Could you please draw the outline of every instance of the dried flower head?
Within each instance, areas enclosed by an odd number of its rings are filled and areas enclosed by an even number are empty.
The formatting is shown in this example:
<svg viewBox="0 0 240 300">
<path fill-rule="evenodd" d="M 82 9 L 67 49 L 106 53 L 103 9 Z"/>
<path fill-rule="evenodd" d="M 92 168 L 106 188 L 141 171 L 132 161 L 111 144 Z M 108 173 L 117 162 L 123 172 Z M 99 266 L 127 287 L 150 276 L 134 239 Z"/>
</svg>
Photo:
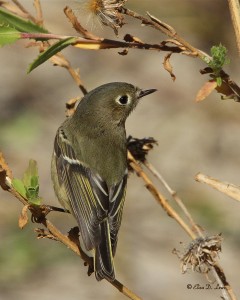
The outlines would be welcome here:
<svg viewBox="0 0 240 300">
<path fill-rule="evenodd" d="M 131 136 L 130 135 L 127 139 L 127 147 L 128 149 L 136 160 L 142 162 L 143 164 L 146 160 L 146 156 L 147 156 L 149 151 L 155 146 L 153 145 L 157 145 L 157 141 L 153 138 L 152 137 L 139 139 Z M 133 171 L 133 170 L 130 164 L 128 165 L 129 171 Z"/>
<path fill-rule="evenodd" d="M 207 273 L 210 269 L 210 267 L 214 265 L 218 257 L 218 255 L 221 250 L 221 243 L 223 239 L 221 234 L 213 236 L 202 238 L 198 238 L 191 242 L 187 249 L 181 258 L 182 263 L 181 265 L 182 273 L 185 273 L 190 265 L 193 271 L 198 271 L 202 273 Z"/>
<path fill-rule="evenodd" d="M 124 25 L 124 20 L 123 22 L 124 17 L 120 11 L 121 7 L 125 4 L 127 0 L 87 0 L 85 1 L 81 1 L 84 5 L 88 12 L 89 12 L 93 15 L 98 17 L 99 20 L 103 25 L 111 27 L 114 31 L 117 36 L 118 34 L 118 29 Z"/>
</svg>

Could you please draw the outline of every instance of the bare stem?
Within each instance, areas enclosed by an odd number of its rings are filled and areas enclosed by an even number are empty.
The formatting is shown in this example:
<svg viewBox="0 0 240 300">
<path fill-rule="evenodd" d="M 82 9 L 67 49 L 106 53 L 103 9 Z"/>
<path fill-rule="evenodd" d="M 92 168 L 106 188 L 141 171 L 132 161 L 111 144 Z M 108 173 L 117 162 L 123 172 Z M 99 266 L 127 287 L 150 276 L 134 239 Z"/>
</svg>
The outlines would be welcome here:
<svg viewBox="0 0 240 300">
<path fill-rule="evenodd" d="M 37 23 L 37 21 L 25 8 L 18 0 L 12 0 L 13 3 L 25 14 L 26 14 L 28 19 L 35 23 Z"/>
<path fill-rule="evenodd" d="M 57 55 L 61 60 L 63 62 L 59 63 L 55 60 L 52 60 L 58 65 L 65 68 L 69 73 L 76 83 L 77 85 L 80 89 L 83 94 L 83 95 L 87 94 L 87 90 L 80 76 L 80 72 L 79 70 L 75 70 L 72 66 L 70 62 L 62 53 L 58 53 L 58 55 Z"/>
<path fill-rule="evenodd" d="M 142 23 L 143 25 L 150 26 L 160 31 L 164 34 L 173 39 L 178 41 L 181 45 L 185 47 L 184 51 L 185 50 L 187 50 L 191 52 L 196 56 L 202 57 L 203 52 L 194 47 L 178 35 L 174 28 L 167 24 L 161 21 L 155 17 L 148 13 L 148 15 L 150 18 L 150 20 L 135 12 L 125 8 L 122 8 L 123 13 L 134 18 L 139 19 Z"/>
<path fill-rule="evenodd" d="M 40 1 L 41 0 L 34 0 L 34 4 L 36 11 L 36 19 L 37 25 L 38 23 L 41 27 L 43 24 L 43 15 L 41 6 Z"/>
<path fill-rule="evenodd" d="M 199 182 L 204 183 L 221 192 L 234 199 L 235 200 L 240 201 L 240 189 L 239 187 L 229 183 L 220 181 L 219 180 L 204 174 L 200 173 L 199 173 L 195 176 L 195 180 Z"/>
<path fill-rule="evenodd" d="M 240 55 L 240 9 L 239 0 L 228 0 L 229 8 L 231 16 L 233 26 L 235 33 L 237 46 L 238 50 L 238 54 Z"/>
<path fill-rule="evenodd" d="M 219 284 L 219 286 L 222 286 L 226 289 L 222 289 L 222 293 L 223 297 L 224 300 L 237 300 L 236 296 L 231 287 L 227 281 L 223 270 L 218 264 L 215 264 L 212 269 L 214 276 Z"/>
<path fill-rule="evenodd" d="M 80 23 L 77 18 L 74 14 L 72 10 L 72 9 L 67 6 L 67 7 L 64 8 L 64 12 L 67 17 L 73 26 L 74 29 L 79 33 L 86 39 L 93 40 L 101 40 L 101 38 L 86 30 Z"/>
</svg>

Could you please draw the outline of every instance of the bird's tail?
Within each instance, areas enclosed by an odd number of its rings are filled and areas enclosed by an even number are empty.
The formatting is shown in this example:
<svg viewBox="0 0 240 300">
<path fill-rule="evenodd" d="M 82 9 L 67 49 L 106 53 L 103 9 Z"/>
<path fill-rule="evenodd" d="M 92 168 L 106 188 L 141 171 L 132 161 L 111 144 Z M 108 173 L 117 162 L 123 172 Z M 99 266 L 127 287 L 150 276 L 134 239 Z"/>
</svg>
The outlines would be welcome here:
<svg viewBox="0 0 240 300">
<path fill-rule="evenodd" d="M 112 248 L 111 246 L 110 233 L 108 221 L 106 218 L 100 225 L 101 227 L 101 239 L 100 244 L 96 247 L 95 252 L 95 275 L 97 280 L 99 281 L 105 278 L 106 279 L 112 282 L 115 278 L 115 274 L 113 260 Z"/>
</svg>

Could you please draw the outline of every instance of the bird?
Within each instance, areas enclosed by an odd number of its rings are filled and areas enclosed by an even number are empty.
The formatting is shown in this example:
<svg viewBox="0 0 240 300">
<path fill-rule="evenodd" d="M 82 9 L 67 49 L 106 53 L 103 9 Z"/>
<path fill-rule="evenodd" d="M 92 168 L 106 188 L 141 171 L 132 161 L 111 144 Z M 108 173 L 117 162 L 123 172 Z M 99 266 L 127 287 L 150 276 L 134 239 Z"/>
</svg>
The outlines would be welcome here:
<svg viewBox="0 0 240 300">
<path fill-rule="evenodd" d="M 51 165 L 51 175 L 55 192 L 60 204 L 74 216 L 79 227 L 80 237 L 85 251 L 91 251 L 94 261 L 95 276 L 98 281 L 105 279 L 111 282 L 115 280 L 115 271 L 113 257 L 115 256 L 118 238 L 118 234 L 121 223 L 128 176 L 127 155 L 127 143 L 125 125 L 126 119 L 136 106 L 141 98 L 156 91 L 156 89 L 143 90 L 129 83 L 123 82 L 111 82 L 100 86 L 87 93 L 79 103 L 73 115 L 66 119 L 57 131 L 55 139 Z"/>
</svg>

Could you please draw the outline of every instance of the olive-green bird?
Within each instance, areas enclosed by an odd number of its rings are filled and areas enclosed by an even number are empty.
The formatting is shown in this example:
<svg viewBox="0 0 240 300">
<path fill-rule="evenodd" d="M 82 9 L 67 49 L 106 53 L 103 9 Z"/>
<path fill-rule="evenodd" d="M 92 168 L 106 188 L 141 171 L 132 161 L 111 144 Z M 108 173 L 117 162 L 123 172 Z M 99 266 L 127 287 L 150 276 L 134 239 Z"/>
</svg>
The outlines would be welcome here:
<svg viewBox="0 0 240 300">
<path fill-rule="evenodd" d="M 156 91 L 156 89 L 142 90 L 130 84 L 122 82 L 113 82 L 98 87 L 85 95 L 77 107 L 75 113 L 64 122 L 57 132 L 55 140 L 51 171 L 55 192 L 62 206 L 71 212 L 78 224 L 81 238 L 86 250 L 93 250 L 95 274 L 97 280 L 106 279 L 112 282 L 115 278 L 115 274 L 113 260 L 116 250 L 119 229 L 121 222 L 126 189 L 128 168 L 127 167 L 127 155 L 125 122 L 129 114 L 136 106 L 140 98 Z"/>
</svg>

